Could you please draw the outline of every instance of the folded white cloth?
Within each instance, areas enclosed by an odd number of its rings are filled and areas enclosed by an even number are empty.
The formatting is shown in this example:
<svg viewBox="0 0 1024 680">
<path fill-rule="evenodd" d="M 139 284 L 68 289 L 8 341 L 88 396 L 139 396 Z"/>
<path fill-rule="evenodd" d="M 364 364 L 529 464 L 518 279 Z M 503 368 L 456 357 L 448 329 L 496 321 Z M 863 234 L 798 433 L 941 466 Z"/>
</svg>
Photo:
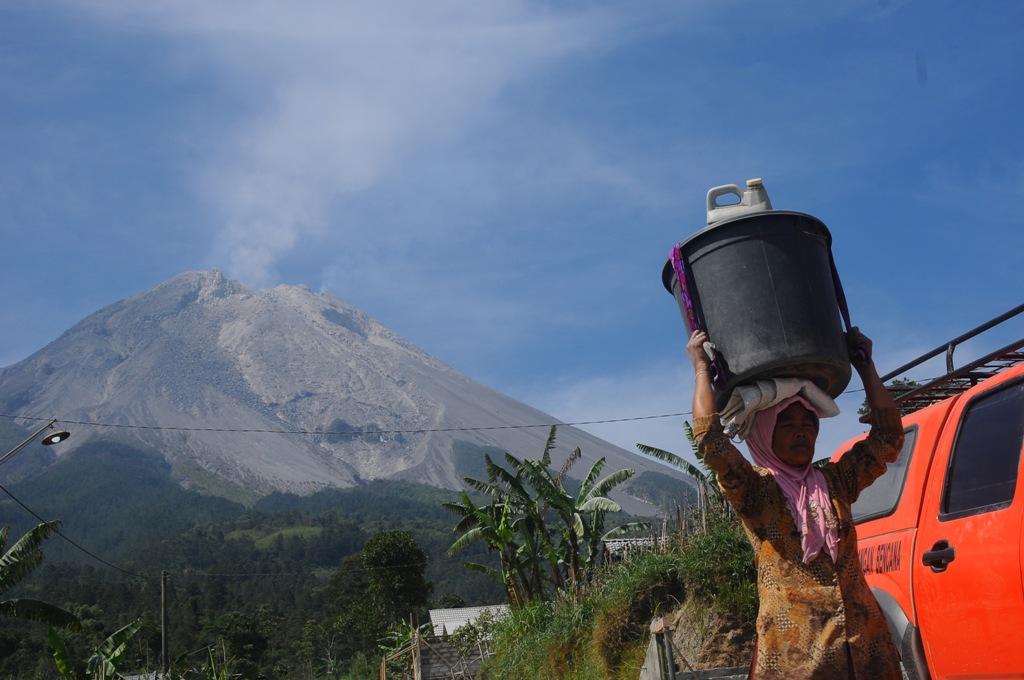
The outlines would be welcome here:
<svg viewBox="0 0 1024 680">
<path fill-rule="evenodd" d="M 745 440 L 752 426 L 754 414 L 793 396 L 801 396 L 813 406 L 819 418 L 835 416 L 839 414 L 839 409 L 834 400 L 809 380 L 800 378 L 779 378 L 768 380 L 761 380 L 734 388 L 726 407 L 720 417 L 725 433 Z"/>
</svg>

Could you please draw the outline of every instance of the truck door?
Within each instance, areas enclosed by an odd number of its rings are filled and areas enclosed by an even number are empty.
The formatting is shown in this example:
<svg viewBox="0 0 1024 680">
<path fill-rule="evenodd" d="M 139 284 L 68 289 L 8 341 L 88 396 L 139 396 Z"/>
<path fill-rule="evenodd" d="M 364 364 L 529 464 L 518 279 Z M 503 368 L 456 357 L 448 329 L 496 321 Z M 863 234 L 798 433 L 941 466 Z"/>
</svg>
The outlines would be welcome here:
<svg viewBox="0 0 1024 680">
<path fill-rule="evenodd" d="M 996 378 L 969 390 L 954 406 L 940 439 L 928 477 L 918 534 L 914 549 L 914 589 L 918 623 L 931 673 L 938 678 L 975 677 L 1024 677 L 1024 587 L 1021 576 L 1021 541 L 1024 510 L 1024 476 L 1021 472 L 1021 451 L 1024 432 L 1024 378 L 995 383 Z"/>
</svg>

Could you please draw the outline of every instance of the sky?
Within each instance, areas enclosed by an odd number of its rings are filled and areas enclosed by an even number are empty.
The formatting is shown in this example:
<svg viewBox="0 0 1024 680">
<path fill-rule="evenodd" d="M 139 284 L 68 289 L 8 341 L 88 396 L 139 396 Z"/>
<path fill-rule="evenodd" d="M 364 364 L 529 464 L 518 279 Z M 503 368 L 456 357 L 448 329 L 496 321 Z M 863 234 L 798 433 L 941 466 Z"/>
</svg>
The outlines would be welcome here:
<svg viewBox="0 0 1024 680">
<path fill-rule="evenodd" d="M 0 367 L 21 360 L 100 307 L 147 289 L 184 270 L 216 268 L 252 287 L 298 283 L 345 299 L 459 371 L 569 422 L 689 411 L 692 376 L 684 358 L 685 330 L 673 300 L 660 285 L 660 271 L 670 246 L 703 226 L 706 189 L 762 176 L 775 207 L 812 213 L 828 224 L 854 322 L 873 338 L 882 372 L 1022 302 L 1024 179 L 1021 133 L 1024 4 L 1013 2 L 586 2 L 540 3 L 511 0 L 353 3 L 179 0 L 0 2 L 0 325 Z M 590 426 L 588 430 L 628 449 L 637 441 L 684 451 L 679 417 Z M 823 425 L 819 454 L 857 433 L 857 394 L 839 400 L 845 414 Z M 1022 335 L 1020 319 L 958 349 L 958 358 L 975 357 Z M 920 378 L 940 372 L 935 362 L 912 374 Z"/>
</svg>

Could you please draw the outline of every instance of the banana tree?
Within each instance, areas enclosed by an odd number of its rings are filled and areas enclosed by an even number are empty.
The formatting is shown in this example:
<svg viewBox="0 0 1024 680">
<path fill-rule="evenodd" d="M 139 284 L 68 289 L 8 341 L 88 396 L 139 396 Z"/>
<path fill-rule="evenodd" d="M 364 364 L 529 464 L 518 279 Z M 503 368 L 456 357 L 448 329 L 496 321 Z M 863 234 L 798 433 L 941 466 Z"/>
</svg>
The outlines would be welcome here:
<svg viewBox="0 0 1024 680">
<path fill-rule="evenodd" d="M 697 467 L 684 459 L 679 455 L 669 451 L 640 443 L 636 444 L 637 448 L 646 455 L 656 458 L 677 468 L 696 481 L 704 496 L 714 498 L 719 505 L 725 505 L 725 500 L 717 481 L 715 472 L 703 464 L 690 422 L 684 422 L 684 431 L 691 448 L 691 454 L 701 463 L 701 467 Z"/>
<path fill-rule="evenodd" d="M 530 597 L 546 598 L 545 584 L 549 582 L 555 590 L 564 587 L 564 580 L 560 568 L 560 553 L 553 543 L 552 534 L 547 522 L 550 518 L 549 507 L 543 494 L 538 493 L 529 482 L 530 467 L 524 462 L 506 451 L 504 457 L 507 468 L 498 464 L 488 455 L 484 456 L 487 475 L 487 481 L 465 478 L 468 487 L 480 493 L 491 497 L 496 505 L 503 505 L 510 514 L 509 526 L 514 534 L 514 555 L 512 560 L 522 575 L 522 581 Z M 551 452 L 555 444 L 555 428 L 551 428 L 540 459 L 541 464 L 546 471 L 551 463 Z M 579 455 L 578 449 L 569 459 L 560 474 L 564 475 L 573 458 Z M 548 576 L 543 576 L 545 562 L 550 569 Z M 477 564 L 470 568 L 484 569 Z"/>
<path fill-rule="evenodd" d="M 0 556 L 0 596 L 10 590 L 30 574 L 42 561 L 44 557 L 40 546 L 45 539 L 57 533 L 60 523 L 56 521 L 40 523 L 24 535 Z M 73 614 L 52 604 L 27 598 L 0 600 L 0 616 L 34 620 L 51 626 L 76 628 L 79 621 Z M 9 530 L 7 526 L 0 529 L 0 550 L 6 548 Z"/>
<path fill-rule="evenodd" d="M 605 519 L 608 513 L 621 511 L 619 504 L 609 498 L 608 494 L 617 486 L 633 476 L 635 471 L 628 469 L 620 470 L 598 481 L 606 462 L 603 457 L 593 464 L 575 495 L 566 490 L 564 480 L 570 465 L 581 458 L 581 452 L 578 448 L 573 451 L 568 464 L 556 475 L 551 473 L 549 449 L 540 461 L 521 461 L 523 477 L 528 480 L 545 507 L 554 511 L 562 522 L 562 537 L 559 560 L 566 565 L 570 588 L 577 589 L 590 578 L 599 561 L 600 543 L 604 534 Z M 554 427 L 548 441 L 554 443 Z"/>
<path fill-rule="evenodd" d="M 459 502 L 446 502 L 441 505 L 461 518 L 453 531 L 461 534 L 448 549 L 448 555 L 455 555 L 473 542 L 483 541 L 490 550 L 498 553 L 501 568 L 500 573 L 488 566 L 470 562 L 463 563 L 468 568 L 497 577 L 505 587 L 510 605 L 516 607 L 528 600 L 532 594 L 518 558 L 518 549 L 510 519 L 511 507 L 507 502 L 497 502 L 483 506 L 477 506 L 467 492 L 462 492 Z"/>
<path fill-rule="evenodd" d="M 547 562 L 549 569 L 548 579 L 555 590 L 564 587 L 564 580 L 559 568 L 560 553 L 554 542 L 548 521 L 550 517 L 550 500 L 530 482 L 534 461 L 521 460 L 506 451 L 504 458 L 513 473 L 487 459 L 489 478 L 502 487 L 519 514 L 514 525 L 521 542 L 520 551 L 530 568 L 530 572 L 539 595 L 544 599 L 544 579 L 541 574 L 543 563 Z M 550 450 L 553 445 L 553 436 L 549 437 L 540 461 L 545 470 L 549 470 L 550 460 Z"/>
<path fill-rule="evenodd" d="M 87 659 L 76 659 L 68 649 L 63 638 L 52 626 L 48 634 L 48 640 L 57 670 L 65 680 L 119 680 L 124 677 L 119 668 L 127 651 L 128 644 L 141 627 L 141 621 L 135 620 L 110 635 L 94 649 Z"/>
<path fill-rule="evenodd" d="M 605 528 L 607 514 L 621 511 L 620 505 L 609 497 L 611 490 L 634 476 L 635 471 L 631 469 L 621 469 L 597 481 L 606 464 L 606 459 L 602 457 L 591 468 L 578 491 L 575 500 L 577 511 L 576 515 L 583 519 L 584 533 L 587 549 L 583 554 L 583 575 L 589 582 L 600 562 L 602 544 L 608 538 Z M 642 523 L 631 523 L 631 528 L 638 528 Z"/>
<path fill-rule="evenodd" d="M 633 470 L 624 469 L 600 479 L 606 462 L 603 458 L 594 463 L 575 494 L 567 490 L 565 480 L 572 466 L 583 457 L 580 448 L 575 448 L 557 473 L 552 469 L 552 453 L 556 440 L 556 428 L 552 426 L 539 460 L 520 459 L 510 453 L 504 453 L 504 467 L 485 454 L 486 480 L 464 479 L 469 488 L 492 499 L 490 505 L 476 506 L 467 493 L 463 493 L 459 502 L 442 505 L 462 518 L 454 530 L 461 535 L 448 551 L 452 555 L 474 541 L 483 541 L 500 556 L 501 573 L 483 565 L 467 563 L 468 568 L 493 574 L 504 582 L 512 605 L 534 598 L 546 599 L 546 582 L 556 590 L 568 587 L 574 590 L 590 578 L 599 563 L 607 513 L 620 511 L 619 504 L 607 497 L 615 487 L 633 476 Z M 549 575 L 543 576 L 546 562 Z"/>
</svg>

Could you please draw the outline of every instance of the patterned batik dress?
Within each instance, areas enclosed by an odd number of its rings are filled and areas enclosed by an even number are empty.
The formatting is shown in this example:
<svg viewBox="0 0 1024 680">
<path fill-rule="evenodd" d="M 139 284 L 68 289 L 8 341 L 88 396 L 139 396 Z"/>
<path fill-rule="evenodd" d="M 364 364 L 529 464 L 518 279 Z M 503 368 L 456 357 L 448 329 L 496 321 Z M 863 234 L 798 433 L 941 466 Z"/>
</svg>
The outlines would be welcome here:
<svg viewBox="0 0 1024 680">
<path fill-rule="evenodd" d="M 848 450 L 837 463 L 827 463 L 822 470 L 828 485 L 840 539 L 835 563 L 824 548 L 808 565 L 802 562 L 801 537 L 783 494 L 768 470 L 751 464 L 722 431 L 718 415 L 695 419 L 694 430 L 703 461 L 715 472 L 725 495 L 738 514 L 755 555 L 760 603 L 756 626 L 757 636 L 756 661 L 752 676 L 758 680 L 832 680 L 850 678 L 861 680 L 900 680 L 899 657 L 885 620 L 865 580 L 858 559 L 856 534 L 850 507 L 862 490 L 873 482 L 898 455 L 904 439 L 898 410 L 880 409 L 873 412 L 873 426 L 868 437 Z"/>
</svg>

